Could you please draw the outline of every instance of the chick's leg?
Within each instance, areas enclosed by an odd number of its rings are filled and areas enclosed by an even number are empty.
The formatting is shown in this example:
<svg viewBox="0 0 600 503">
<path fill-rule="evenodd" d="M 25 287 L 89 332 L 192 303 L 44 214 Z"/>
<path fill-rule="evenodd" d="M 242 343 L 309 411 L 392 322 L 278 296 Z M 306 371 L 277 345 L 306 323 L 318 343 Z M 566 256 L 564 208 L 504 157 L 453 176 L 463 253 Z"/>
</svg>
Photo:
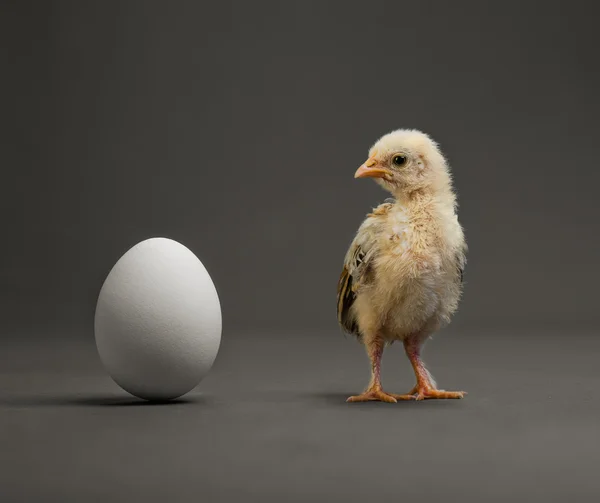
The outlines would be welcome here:
<svg viewBox="0 0 600 503">
<path fill-rule="evenodd" d="M 404 344 L 405 351 L 410 361 L 416 376 L 417 384 L 409 393 L 417 400 L 430 399 L 458 399 L 463 398 L 466 392 L 460 391 L 450 391 L 440 390 L 436 388 L 436 384 L 431 375 L 426 368 L 421 358 L 421 351 L 423 344 L 423 339 L 416 337 L 405 339 Z"/>
<path fill-rule="evenodd" d="M 383 391 L 381 385 L 380 378 L 381 358 L 383 353 L 384 343 L 381 337 L 377 336 L 364 342 L 371 362 L 371 380 L 365 392 L 359 395 L 348 397 L 347 402 L 379 401 L 393 403 L 397 402 L 397 399 Z M 410 397 L 409 400 L 415 397 Z"/>
</svg>

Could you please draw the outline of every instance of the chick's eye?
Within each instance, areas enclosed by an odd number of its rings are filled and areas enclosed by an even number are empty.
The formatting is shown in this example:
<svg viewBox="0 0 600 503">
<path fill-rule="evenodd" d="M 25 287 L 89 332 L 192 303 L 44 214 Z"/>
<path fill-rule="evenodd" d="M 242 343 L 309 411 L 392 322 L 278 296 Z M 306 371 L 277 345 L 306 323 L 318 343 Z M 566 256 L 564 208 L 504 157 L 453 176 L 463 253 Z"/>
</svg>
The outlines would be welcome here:
<svg viewBox="0 0 600 503">
<path fill-rule="evenodd" d="M 407 159 L 405 156 L 401 155 L 395 155 L 393 159 L 393 164 L 397 166 L 401 166 L 405 164 L 407 160 Z"/>
</svg>

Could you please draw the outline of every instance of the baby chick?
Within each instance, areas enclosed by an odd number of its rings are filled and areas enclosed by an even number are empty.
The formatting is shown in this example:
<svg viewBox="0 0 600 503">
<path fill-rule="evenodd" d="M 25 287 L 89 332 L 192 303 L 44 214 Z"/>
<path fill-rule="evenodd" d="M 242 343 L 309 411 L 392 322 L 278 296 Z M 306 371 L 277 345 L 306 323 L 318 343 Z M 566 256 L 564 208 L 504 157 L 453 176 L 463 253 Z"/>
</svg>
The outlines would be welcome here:
<svg viewBox="0 0 600 503">
<path fill-rule="evenodd" d="M 437 330 L 450 322 L 451 316 L 457 308 L 462 289 L 462 278 L 467 248 L 462 228 L 456 214 L 456 201 L 449 167 L 437 144 L 427 135 L 419 131 L 400 129 L 381 137 L 370 150 L 368 160 L 355 172 L 355 178 L 372 178 L 395 197 L 376 207 L 361 225 L 346 255 L 337 290 L 338 321 L 344 330 L 357 336 L 365 346 L 371 362 L 371 382 L 362 394 L 348 398 L 348 402 L 409 400 L 463 398 L 466 392 L 439 390 L 421 358 L 421 350 L 426 340 Z M 401 341 L 415 373 L 417 385 L 405 395 L 384 392 L 380 382 L 380 363 L 384 348 L 395 341 Z"/>
</svg>

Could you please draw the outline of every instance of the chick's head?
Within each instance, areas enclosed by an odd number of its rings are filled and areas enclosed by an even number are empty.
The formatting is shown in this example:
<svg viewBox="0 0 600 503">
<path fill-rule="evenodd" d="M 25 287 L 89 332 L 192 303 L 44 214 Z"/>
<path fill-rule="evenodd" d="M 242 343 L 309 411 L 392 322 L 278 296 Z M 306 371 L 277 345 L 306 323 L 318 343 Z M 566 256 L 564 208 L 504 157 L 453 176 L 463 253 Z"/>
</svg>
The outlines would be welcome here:
<svg viewBox="0 0 600 503">
<path fill-rule="evenodd" d="M 450 182 L 450 173 L 446 162 L 438 146 L 428 135 L 416 130 L 400 129 L 387 134 L 382 137 L 371 147 L 368 158 L 358 169 L 355 174 L 355 178 L 372 178 L 385 189 L 394 194 L 405 193 L 410 193 L 416 190 L 427 188 L 435 189 L 444 186 L 448 186 Z"/>
</svg>

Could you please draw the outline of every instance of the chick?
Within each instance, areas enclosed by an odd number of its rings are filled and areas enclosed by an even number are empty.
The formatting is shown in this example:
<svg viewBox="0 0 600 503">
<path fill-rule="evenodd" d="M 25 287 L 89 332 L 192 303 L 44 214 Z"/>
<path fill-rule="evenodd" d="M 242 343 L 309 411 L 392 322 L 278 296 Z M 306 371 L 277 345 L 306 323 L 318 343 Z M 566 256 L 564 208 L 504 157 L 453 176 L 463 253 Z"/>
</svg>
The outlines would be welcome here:
<svg viewBox="0 0 600 503">
<path fill-rule="evenodd" d="M 463 398 L 466 392 L 439 390 L 420 357 L 424 343 L 435 331 L 448 324 L 458 305 L 462 290 L 462 280 L 467 248 L 463 231 L 456 214 L 456 200 L 449 167 L 436 142 L 420 131 L 400 129 L 385 135 L 376 142 L 369 152 L 368 160 L 356 170 L 355 178 L 371 178 L 394 196 L 373 210 L 360 227 L 346 255 L 337 290 L 337 310 L 339 323 L 346 332 L 356 335 L 365 346 L 371 362 L 371 380 L 363 394 L 349 397 L 348 402 L 376 401 L 394 402 L 398 400 L 447 399 Z M 416 374 L 416 386 L 406 394 L 394 394 L 383 391 L 380 380 L 381 357 L 385 347 L 400 340 Z"/>
</svg>

